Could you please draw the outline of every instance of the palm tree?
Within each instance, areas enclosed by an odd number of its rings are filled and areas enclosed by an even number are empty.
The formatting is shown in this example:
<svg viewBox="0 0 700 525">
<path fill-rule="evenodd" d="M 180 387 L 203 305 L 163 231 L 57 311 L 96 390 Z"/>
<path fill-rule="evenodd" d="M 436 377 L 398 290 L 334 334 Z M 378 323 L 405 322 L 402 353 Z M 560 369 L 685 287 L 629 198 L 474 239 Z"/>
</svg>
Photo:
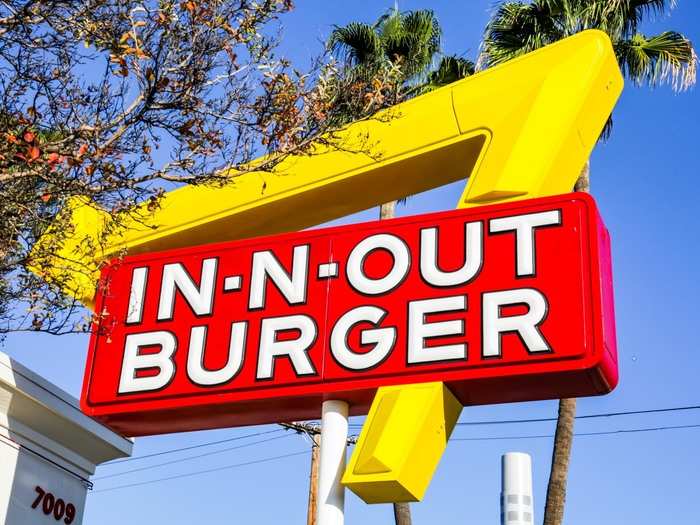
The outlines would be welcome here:
<svg viewBox="0 0 700 525">
<path fill-rule="evenodd" d="M 440 51 L 441 29 L 435 14 L 430 10 L 422 10 L 401 12 L 396 5 L 373 24 L 352 22 L 345 26 L 336 26 L 329 37 L 328 48 L 343 61 L 347 74 L 361 82 L 370 82 L 387 71 L 393 71 L 392 79 L 393 85 L 389 92 L 388 105 L 393 105 L 407 99 L 458 80 L 474 73 L 475 64 L 465 58 L 450 56 L 442 57 L 437 67 L 433 69 L 434 60 Z M 394 218 L 396 200 L 380 206 L 380 219 Z M 351 108 L 347 116 L 348 122 L 359 117 Z"/>
<path fill-rule="evenodd" d="M 637 30 L 647 15 L 663 14 L 675 6 L 675 0 L 534 0 L 530 2 L 504 2 L 497 8 L 486 29 L 479 64 L 483 67 L 497 65 L 586 29 L 601 29 L 611 37 L 617 58 L 624 75 L 636 85 L 654 85 L 668 83 L 678 92 L 684 90 L 695 84 L 697 59 L 692 43 L 685 36 L 670 30 L 653 36 L 646 36 Z M 568 471 L 576 409 L 576 399 L 562 399 L 559 403 L 558 416 L 544 518 L 544 525 L 560 525 L 563 519 Z M 587 162 L 574 188 L 578 191 L 589 191 L 590 166 Z M 606 139 L 611 130 L 611 119 L 600 138 Z"/>
<path fill-rule="evenodd" d="M 335 26 L 328 41 L 328 48 L 343 61 L 348 76 L 360 82 L 371 84 L 373 79 L 380 77 L 387 72 L 392 84 L 388 92 L 388 105 L 392 105 L 473 74 L 475 69 L 474 63 L 464 58 L 452 56 L 443 56 L 437 67 L 433 69 L 434 60 L 440 51 L 441 28 L 432 10 L 423 10 L 401 12 L 396 5 L 373 24 L 354 22 L 342 27 Z M 394 503 L 395 525 L 411 525 L 410 505 L 406 503 Z M 394 217 L 397 200 L 380 205 L 380 220 Z M 360 117 L 353 109 L 353 105 L 348 104 L 347 122 Z"/>
</svg>

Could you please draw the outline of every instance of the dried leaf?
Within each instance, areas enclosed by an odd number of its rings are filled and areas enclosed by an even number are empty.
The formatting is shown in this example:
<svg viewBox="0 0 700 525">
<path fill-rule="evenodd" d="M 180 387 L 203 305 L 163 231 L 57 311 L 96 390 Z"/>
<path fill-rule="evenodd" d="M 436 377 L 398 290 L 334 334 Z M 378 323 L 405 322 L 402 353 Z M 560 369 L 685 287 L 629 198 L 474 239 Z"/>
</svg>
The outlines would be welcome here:
<svg viewBox="0 0 700 525">
<path fill-rule="evenodd" d="M 27 162 L 32 162 L 39 158 L 41 154 L 41 152 L 39 148 L 35 146 L 32 146 L 27 149 L 26 156 Z"/>
</svg>

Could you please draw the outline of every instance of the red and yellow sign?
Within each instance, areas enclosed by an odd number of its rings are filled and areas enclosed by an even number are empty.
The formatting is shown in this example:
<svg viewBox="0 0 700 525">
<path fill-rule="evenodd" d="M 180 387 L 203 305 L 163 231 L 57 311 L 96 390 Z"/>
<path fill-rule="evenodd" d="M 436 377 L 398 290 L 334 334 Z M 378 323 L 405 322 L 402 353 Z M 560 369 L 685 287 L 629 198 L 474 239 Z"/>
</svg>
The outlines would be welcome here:
<svg viewBox="0 0 700 525">
<path fill-rule="evenodd" d="M 605 392 L 615 384 L 614 345 L 607 236 L 584 196 L 562 205 L 562 225 L 532 225 L 539 259 L 535 275 L 518 275 L 525 267 L 513 263 L 508 274 L 496 254 L 513 259 L 515 252 L 504 251 L 520 230 L 491 231 L 489 214 L 540 206 L 546 201 L 516 202 L 570 192 L 622 90 L 623 81 L 610 40 L 603 32 L 589 30 L 399 105 L 375 119 L 357 122 L 335 134 L 342 147 L 317 147 L 311 155 L 286 156 L 271 173 L 231 173 L 231 184 L 186 186 L 167 193 L 154 211 L 143 205 L 118 222 L 81 198 L 66 208 L 74 233 L 52 256 L 32 260 L 37 273 L 103 315 L 92 347 L 83 403 L 87 411 L 132 435 L 316 416 L 322 398 L 346 396 L 356 413 L 364 412 L 377 391 L 343 482 L 367 502 L 420 500 L 429 483 L 463 404 Z M 290 232 L 465 178 L 467 182 L 457 208 L 508 203 L 472 212 L 457 212 L 373 225 L 195 248 L 191 246 Z M 454 275 L 461 255 L 477 233 L 474 225 L 460 236 L 449 227 L 460 217 L 481 217 L 482 263 L 471 282 L 461 283 Z M 421 273 L 422 230 L 436 228 L 435 243 L 460 245 L 462 252 L 439 248 L 437 281 Z M 388 276 L 401 276 L 401 260 L 386 256 L 392 249 L 410 259 L 406 277 L 383 295 L 368 293 L 354 281 L 389 283 L 370 273 L 394 263 Z M 413 239 L 374 250 L 360 271 L 351 255 L 364 241 L 359 232 Z M 557 251 L 559 278 L 542 275 L 538 268 L 553 265 L 555 256 L 537 243 L 560 236 L 574 252 Z M 110 286 L 94 297 L 102 263 L 125 252 L 129 258 L 108 270 Z M 499 332 L 515 319 L 538 320 L 544 299 L 548 313 L 537 327 Z M 581 213 L 583 230 L 571 230 L 566 215 Z M 494 329 L 501 343 L 502 357 L 493 357 Z M 300 301 L 297 271 L 307 289 L 304 305 Z M 444 359 L 420 361 L 443 346 Z M 140 318 L 128 315 L 128 301 L 142 309 Z M 560 313 L 567 299 L 574 305 L 571 316 Z M 333 352 L 333 335 L 347 330 L 348 340 L 338 339 Z M 574 327 L 564 346 L 565 321 Z M 439 284 L 450 273 L 456 284 Z M 41 242 L 54 242 L 50 228 Z M 519 307 L 498 302 L 520 299 Z M 484 318 L 497 324 L 485 331 Z M 445 313 L 424 309 L 438 305 Z"/>
<path fill-rule="evenodd" d="M 126 434 L 135 435 L 319 418 L 323 398 L 342 399 L 350 403 L 352 414 L 366 414 L 378 386 L 442 381 L 463 405 L 609 393 L 618 380 L 608 237 L 591 198 L 583 193 L 563 196 L 347 226 L 127 257 L 104 268 L 97 304 L 102 317 L 91 341 L 83 399 L 83 410 Z"/>
</svg>

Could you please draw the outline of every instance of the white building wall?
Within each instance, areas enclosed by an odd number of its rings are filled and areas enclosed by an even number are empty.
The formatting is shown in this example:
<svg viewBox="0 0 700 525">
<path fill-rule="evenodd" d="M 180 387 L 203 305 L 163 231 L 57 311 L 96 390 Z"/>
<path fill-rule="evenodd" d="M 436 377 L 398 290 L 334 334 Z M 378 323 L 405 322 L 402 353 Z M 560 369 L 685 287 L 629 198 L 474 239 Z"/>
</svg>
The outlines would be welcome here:
<svg viewBox="0 0 700 525">
<path fill-rule="evenodd" d="M 80 412 L 77 400 L 0 352 L 0 525 L 81 524 L 87 492 L 91 486 L 89 479 L 98 464 L 113 459 L 130 455 L 132 447 L 131 441 L 113 432 Z"/>
<path fill-rule="evenodd" d="M 3 439 L 0 442 L 0 464 L 9 466 L 0 473 L 0 494 L 5 494 L 10 496 L 0 498 L 0 516 L 4 516 L 2 523 L 9 524 L 37 525 L 51 523 L 65 523 L 70 520 L 74 524 L 81 523 L 87 489 L 86 482 L 24 448 Z M 37 487 L 49 494 L 53 494 L 53 505 L 50 498 L 45 503 L 43 498 L 34 509 L 32 505 L 40 494 Z M 70 504 L 75 511 L 66 513 L 66 507 Z M 60 499 L 64 504 L 55 503 Z"/>
</svg>

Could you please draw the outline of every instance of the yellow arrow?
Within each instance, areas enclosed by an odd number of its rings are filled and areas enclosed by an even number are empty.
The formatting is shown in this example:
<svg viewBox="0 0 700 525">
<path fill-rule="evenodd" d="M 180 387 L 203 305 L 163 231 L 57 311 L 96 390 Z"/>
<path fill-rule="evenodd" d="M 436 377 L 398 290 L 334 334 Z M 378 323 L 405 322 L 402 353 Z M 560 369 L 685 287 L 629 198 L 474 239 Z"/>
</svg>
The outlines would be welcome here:
<svg viewBox="0 0 700 525">
<path fill-rule="evenodd" d="M 165 194 L 157 211 L 149 212 L 145 206 L 135 211 L 138 217 L 118 225 L 106 214 L 77 199 L 68 208 L 73 233 L 61 246 L 50 232 L 39 241 L 33 268 L 48 280 L 62 284 L 65 291 L 89 305 L 94 295 L 100 262 L 121 253 L 139 253 L 302 229 L 370 207 L 469 177 L 458 207 L 570 192 L 622 90 L 623 81 L 608 37 L 600 31 L 587 31 L 397 106 L 371 120 L 355 123 L 338 134 L 343 148 L 319 148 L 313 155 L 288 157 L 270 173 L 245 173 L 222 187 L 188 186 Z M 422 499 L 461 409 L 450 392 L 440 383 L 379 389 L 342 482 L 368 502 L 414 501 Z"/>
<path fill-rule="evenodd" d="M 481 164 L 473 174 L 458 207 L 468 207 L 485 203 L 560 194 L 571 190 L 622 89 L 623 81 L 607 35 L 594 31 L 588 31 L 479 75 L 481 90 L 472 92 L 472 99 L 462 95 L 469 85 L 464 81 L 454 88 L 456 114 L 476 119 L 494 118 L 488 149 Z M 367 503 L 421 501 L 462 409 L 447 387 L 441 383 L 378 388 L 342 482 Z M 493 105 L 508 100 L 495 111 Z M 498 126 L 508 121 L 510 125 Z"/>
<path fill-rule="evenodd" d="M 127 219 L 119 226 L 105 213 L 77 199 L 70 206 L 73 234 L 54 250 L 55 239 L 50 232 L 39 241 L 32 267 L 49 281 L 62 283 L 66 292 L 91 305 L 100 262 L 121 253 L 137 253 L 298 230 L 386 202 L 469 177 L 461 203 L 470 204 L 569 191 L 591 151 L 603 124 L 621 91 L 622 81 L 607 35 L 598 31 L 589 31 L 399 105 L 376 118 L 353 124 L 338 134 L 343 148 L 319 148 L 315 155 L 289 156 L 270 173 L 245 173 L 222 187 L 188 186 L 166 193 L 158 210 L 150 213 L 145 205 L 137 211 L 138 219 Z"/>
<path fill-rule="evenodd" d="M 443 453 L 450 435 L 463 407 L 446 386 L 440 382 L 402 386 L 381 387 L 377 392 L 343 478 L 341 482 L 368 503 L 408 502 L 420 500 Z"/>
</svg>

